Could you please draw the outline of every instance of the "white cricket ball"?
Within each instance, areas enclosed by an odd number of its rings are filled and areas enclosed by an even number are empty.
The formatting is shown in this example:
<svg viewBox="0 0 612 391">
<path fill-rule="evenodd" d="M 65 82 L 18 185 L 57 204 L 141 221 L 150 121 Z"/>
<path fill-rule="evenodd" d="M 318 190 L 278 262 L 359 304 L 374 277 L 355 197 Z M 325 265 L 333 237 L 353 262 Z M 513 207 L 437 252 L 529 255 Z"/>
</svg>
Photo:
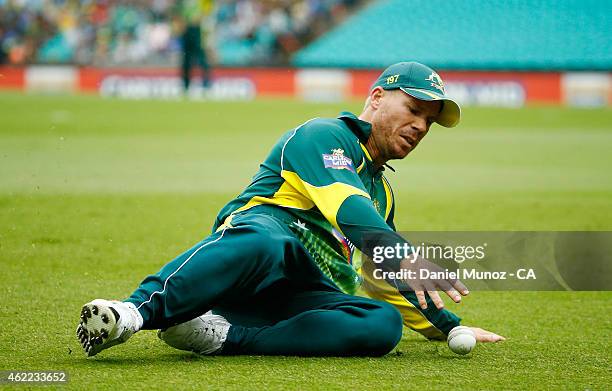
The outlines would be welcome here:
<svg viewBox="0 0 612 391">
<path fill-rule="evenodd" d="M 462 355 L 468 354 L 472 351 L 476 344 L 476 338 L 474 333 L 469 327 L 463 326 L 457 326 L 450 331 L 447 338 L 447 342 L 449 347 L 454 353 Z"/>
</svg>

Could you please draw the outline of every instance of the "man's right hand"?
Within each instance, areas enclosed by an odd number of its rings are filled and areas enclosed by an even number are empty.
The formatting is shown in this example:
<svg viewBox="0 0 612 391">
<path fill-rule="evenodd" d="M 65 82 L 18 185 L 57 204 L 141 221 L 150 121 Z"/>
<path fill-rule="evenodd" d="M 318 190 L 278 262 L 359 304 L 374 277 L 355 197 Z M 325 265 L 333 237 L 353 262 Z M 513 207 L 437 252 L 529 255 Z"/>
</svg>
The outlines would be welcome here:
<svg viewBox="0 0 612 391">
<path fill-rule="evenodd" d="M 414 270 L 417 278 L 413 279 L 405 280 L 405 283 L 409 285 L 414 291 L 422 310 L 427 308 L 427 303 L 425 293 L 429 296 L 438 309 L 444 308 L 444 304 L 437 290 L 445 292 L 455 303 L 459 303 L 462 297 L 470 293 L 467 288 L 462 282 L 457 279 L 420 279 L 420 269 L 425 269 L 434 273 L 442 273 L 446 270 L 433 263 L 423 258 L 419 257 L 415 260 L 411 257 L 404 259 L 400 264 L 401 269 Z"/>
</svg>

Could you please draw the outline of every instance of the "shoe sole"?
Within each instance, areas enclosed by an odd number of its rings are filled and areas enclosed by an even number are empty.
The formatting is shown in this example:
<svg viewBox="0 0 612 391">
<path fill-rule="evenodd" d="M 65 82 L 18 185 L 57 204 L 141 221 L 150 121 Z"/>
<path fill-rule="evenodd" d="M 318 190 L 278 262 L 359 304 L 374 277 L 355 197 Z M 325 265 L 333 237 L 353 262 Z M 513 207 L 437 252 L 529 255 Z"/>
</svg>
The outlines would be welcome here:
<svg viewBox="0 0 612 391">
<path fill-rule="evenodd" d="M 120 338 L 115 338 L 111 340 L 110 336 L 116 334 L 115 330 L 119 316 L 115 309 L 108 305 L 103 300 L 95 300 L 84 305 L 81 310 L 80 321 L 76 331 L 77 337 L 85 352 L 89 357 L 93 356 L 103 350 L 120 343 L 123 342 Z"/>
</svg>

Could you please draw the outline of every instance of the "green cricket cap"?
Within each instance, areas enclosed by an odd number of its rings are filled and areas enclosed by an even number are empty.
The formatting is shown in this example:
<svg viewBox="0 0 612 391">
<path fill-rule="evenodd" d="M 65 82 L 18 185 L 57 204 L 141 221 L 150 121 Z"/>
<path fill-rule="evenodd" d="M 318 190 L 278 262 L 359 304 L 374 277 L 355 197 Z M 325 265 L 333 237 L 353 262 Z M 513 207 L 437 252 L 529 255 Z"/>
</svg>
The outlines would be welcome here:
<svg viewBox="0 0 612 391">
<path fill-rule="evenodd" d="M 459 105 L 453 100 L 446 96 L 444 83 L 439 75 L 432 69 L 418 62 L 400 62 L 390 66 L 383 71 L 371 88 L 380 87 L 386 90 L 400 89 L 407 94 L 417 99 L 427 101 L 442 101 L 442 108 L 440 113 L 436 122 L 445 127 L 454 127 L 459 123 L 461 112 Z"/>
</svg>

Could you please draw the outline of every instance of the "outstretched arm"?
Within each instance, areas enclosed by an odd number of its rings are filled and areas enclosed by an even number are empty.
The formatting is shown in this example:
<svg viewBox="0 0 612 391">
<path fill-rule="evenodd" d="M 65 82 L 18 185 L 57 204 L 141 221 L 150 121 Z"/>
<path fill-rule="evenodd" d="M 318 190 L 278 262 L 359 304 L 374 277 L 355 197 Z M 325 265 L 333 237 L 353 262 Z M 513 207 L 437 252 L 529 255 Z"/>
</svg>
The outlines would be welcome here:
<svg viewBox="0 0 612 391">
<path fill-rule="evenodd" d="M 375 232 L 383 232 L 382 239 L 392 245 L 396 243 L 408 243 L 398 235 L 376 210 L 355 168 L 363 158 L 361 149 L 355 139 L 351 139 L 341 132 L 329 128 L 313 121 L 296 130 L 284 145 L 281 161 L 281 175 L 287 183 L 313 202 L 326 219 L 358 248 L 370 256 L 363 242 L 364 235 Z M 391 286 L 386 281 L 382 280 L 385 289 L 375 289 L 371 290 L 382 294 L 373 297 L 395 304 L 404 315 L 405 323 L 431 338 L 444 338 L 450 329 L 459 324 L 459 318 L 443 309 L 437 291 L 418 286 L 411 291 Z M 384 267 L 398 269 L 401 258 Z M 390 287 L 393 292 L 390 296 L 385 290 Z M 433 302 L 429 297 L 438 299 Z M 425 300 L 419 303 L 419 297 Z M 458 301 L 457 297 L 453 296 L 454 300 Z M 424 295 L 427 290 L 429 295 Z"/>
</svg>

